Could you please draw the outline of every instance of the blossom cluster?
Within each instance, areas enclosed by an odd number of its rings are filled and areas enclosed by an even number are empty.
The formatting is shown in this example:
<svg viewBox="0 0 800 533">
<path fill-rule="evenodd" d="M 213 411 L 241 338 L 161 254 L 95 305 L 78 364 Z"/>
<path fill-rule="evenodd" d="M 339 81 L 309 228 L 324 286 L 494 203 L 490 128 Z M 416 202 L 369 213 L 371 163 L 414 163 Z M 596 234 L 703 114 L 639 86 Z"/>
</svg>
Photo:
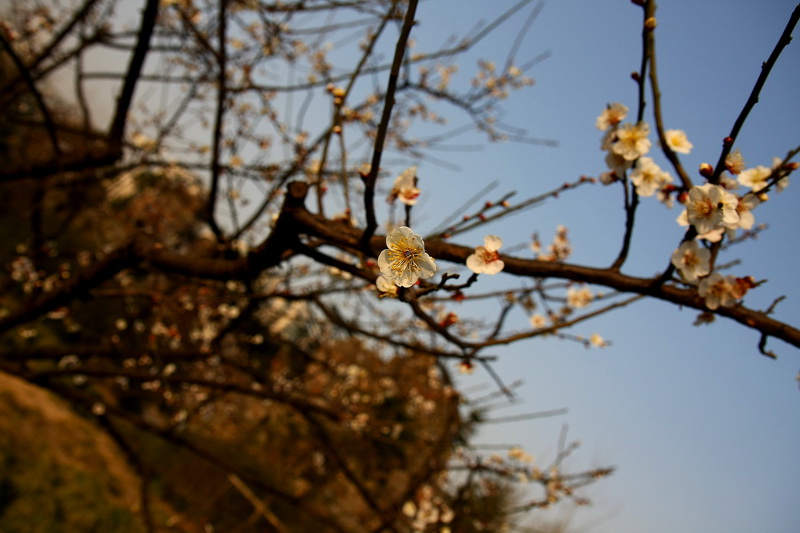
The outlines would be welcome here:
<svg viewBox="0 0 800 533">
<path fill-rule="evenodd" d="M 680 225 L 693 227 L 697 239 L 684 241 L 672 254 L 671 262 L 686 284 L 696 285 L 699 294 L 709 309 L 733 305 L 754 285 L 751 278 L 738 278 L 713 271 L 713 258 L 710 249 L 702 244 L 719 242 L 726 234 L 732 239 L 737 229 L 750 230 L 754 225 L 755 219 L 751 211 L 768 198 L 766 193 L 773 185 L 779 192 L 788 185 L 788 174 L 798 166 L 776 158 L 771 169 L 760 165 L 748 169 L 740 150 L 734 149 L 725 158 L 725 171 L 719 177 L 719 182 L 693 186 L 677 195 L 678 200 L 686 207 L 676 219 Z M 596 120 L 596 127 L 605 132 L 601 148 L 606 151 L 607 171 L 600 175 L 601 182 L 607 184 L 628 178 L 639 196 L 646 197 L 656 196 L 670 208 L 672 205 L 672 193 L 678 191 L 669 173 L 661 169 L 652 158 L 646 156 L 650 149 L 649 125 L 643 121 L 636 124 L 624 123 L 629 108 L 619 102 L 608 105 Z M 684 131 L 674 129 L 663 132 L 667 152 L 689 154 L 693 148 Z M 714 170 L 707 162 L 700 165 L 700 174 L 708 178 L 714 175 Z M 750 189 L 742 194 L 736 192 L 740 186 Z"/>
<path fill-rule="evenodd" d="M 671 198 L 670 192 L 674 189 L 672 176 L 668 172 L 661 169 L 652 158 L 646 156 L 652 145 L 649 139 L 650 127 L 648 123 L 642 121 L 635 124 L 623 122 L 628 112 L 628 107 L 620 103 L 611 103 L 607 107 L 596 120 L 596 127 L 605 132 L 601 144 L 601 149 L 605 151 L 608 170 L 600 175 L 601 183 L 608 184 L 624 179 L 629 171 L 631 182 L 639 196 L 648 197 L 657 195 L 660 200 L 670 206 Z M 666 143 L 673 152 L 690 153 L 692 146 L 682 130 L 668 130 L 665 134 Z"/>
</svg>

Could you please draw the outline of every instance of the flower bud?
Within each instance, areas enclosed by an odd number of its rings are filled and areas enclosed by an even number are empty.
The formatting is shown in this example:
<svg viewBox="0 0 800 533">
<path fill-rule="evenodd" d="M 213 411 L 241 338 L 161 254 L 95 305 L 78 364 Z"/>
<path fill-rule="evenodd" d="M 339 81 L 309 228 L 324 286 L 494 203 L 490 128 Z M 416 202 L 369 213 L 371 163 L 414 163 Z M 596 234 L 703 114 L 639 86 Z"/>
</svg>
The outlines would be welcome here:
<svg viewBox="0 0 800 533">
<path fill-rule="evenodd" d="M 655 29 L 657 25 L 657 22 L 655 17 L 650 17 L 646 19 L 644 23 L 644 27 L 646 31 L 651 31 Z"/>
<path fill-rule="evenodd" d="M 700 174 L 705 177 L 709 178 L 713 175 L 714 171 L 713 167 L 708 163 L 701 163 L 699 170 Z"/>
</svg>

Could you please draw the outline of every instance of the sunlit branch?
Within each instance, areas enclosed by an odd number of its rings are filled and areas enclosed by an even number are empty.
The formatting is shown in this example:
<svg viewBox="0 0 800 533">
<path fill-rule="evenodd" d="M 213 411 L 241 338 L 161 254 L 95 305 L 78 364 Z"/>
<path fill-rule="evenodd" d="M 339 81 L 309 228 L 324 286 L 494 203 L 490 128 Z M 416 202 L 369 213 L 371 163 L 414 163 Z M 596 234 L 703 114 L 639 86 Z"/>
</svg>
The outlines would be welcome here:
<svg viewBox="0 0 800 533">
<path fill-rule="evenodd" d="M 626 275 L 611 269 L 586 267 L 566 263 L 552 262 L 501 255 L 505 265 L 504 272 L 521 277 L 562 279 L 606 286 L 618 291 L 649 296 L 683 306 L 706 311 L 705 302 L 694 289 L 686 289 L 664 283 L 660 278 L 642 278 Z M 750 309 L 742 305 L 730 307 L 720 307 L 715 313 L 730 318 L 744 325 L 785 341 L 800 348 L 800 330 L 768 317 L 762 312 Z M 293 211 L 294 218 L 309 234 L 325 239 L 328 243 L 353 247 L 362 242 L 364 233 L 354 228 L 331 229 L 328 223 L 303 210 Z M 443 260 L 463 265 L 474 249 L 437 240 L 426 241 L 426 251 L 438 260 Z M 374 235 L 369 243 L 369 249 L 375 257 L 384 248 L 384 237 Z"/>
</svg>

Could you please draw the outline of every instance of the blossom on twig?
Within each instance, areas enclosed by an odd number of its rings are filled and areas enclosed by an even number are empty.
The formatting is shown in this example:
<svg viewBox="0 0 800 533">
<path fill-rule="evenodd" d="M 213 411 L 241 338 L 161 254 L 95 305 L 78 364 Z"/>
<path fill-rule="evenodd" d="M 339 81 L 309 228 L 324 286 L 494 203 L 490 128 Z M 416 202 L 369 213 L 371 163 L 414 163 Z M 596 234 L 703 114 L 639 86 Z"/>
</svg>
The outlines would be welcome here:
<svg viewBox="0 0 800 533">
<path fill-rule="evenodd" d="M 672 129 L 664 131 L 664 136 L 667 146 L 676 153 L 689 154 L 693 148 L 693 144 L 688 139 L 684 130 Z"/>
<path fill-rule="evenodd" d="M 395 199 L 400 199 L 400 201 L 406 205 L 414 205 L 417 201 L 421 191 L 416 187 L 417 179 L 417 166 L 411 166 L 400 174 L 395 180 L 393 187 L 387 198 L 388 202 L 393 203 Z"/>
<path fill-rule="evenodd" d="M 648 138 L 650 127 L 646 122 L 641 122 L 637 124 L 624 124 L 617 129 L 615 133 L 615 140 L 611 146 L 611 150 L 628 161 L 635 160 L 649 152 L 651 146 L 651 142 Z"/>
<path fill-rule="evenodd" d="M 597 129 L 604 131 L 611 127 L 615 126 L 627 117 L 628 107 L 621 103 L 616 102 L 614 103 L 608 104 L 596 121 L 596 125 Z"/>
<path fill-rule="evenodd" d="M 502 239 L 493 235 L 487 235 L 484 240 L 484 245 L 476 248 L 474 253 L 469 256 L 466 261 L 467 267 L 473 272 L 477 274 L 483 273 L 493 275 L 498 273 L 504 269 L 504 263 L 497 252 L 502 246 Z"/>
<path fill-rule="evenodd" d="M 378 265 L 383 276 L 402 287 L 411 287 L 420 279 L 426 279 L 432 277 L 437 269 L 434 259 L 425 252 L 423 239 L 410 228 L 406 226 L 400 226 L 388 234 L 386 238 L 387 249 L 382 251 L 378 258 Z"/>
<path fill-rule="evenodd" d="M 720 186 L 708 183 L 700 186 L 694 186 L 689 191 L 685 209 L 676 220 L 681 225 L 693 225 L 700 236 L 721 226 L 730 227 L 738 223 L 739 217 L 737 210 L 738 201 L 737 197 Z"/>
<path fill-rule="evenodd" d="M 666 185 L 672 182 L 672 178 L 667 171 L 663 171 L 650 157 L 641 157 L 631 173 L 630 178 L 636 189 L 637 195 L 645 197 L 653 196 L 655 193 Z"/>
<path fill-rule="evenodd" d="M 672 264 L 677 268 L 685 281 L 689 283 L 696 283 L 700 277 L 708 275 L 710 271 L 710 253 L 708 249 L 700 247 L 695 240 L 683 242 L 673 253 L 671 259 Z"/>
</svg>

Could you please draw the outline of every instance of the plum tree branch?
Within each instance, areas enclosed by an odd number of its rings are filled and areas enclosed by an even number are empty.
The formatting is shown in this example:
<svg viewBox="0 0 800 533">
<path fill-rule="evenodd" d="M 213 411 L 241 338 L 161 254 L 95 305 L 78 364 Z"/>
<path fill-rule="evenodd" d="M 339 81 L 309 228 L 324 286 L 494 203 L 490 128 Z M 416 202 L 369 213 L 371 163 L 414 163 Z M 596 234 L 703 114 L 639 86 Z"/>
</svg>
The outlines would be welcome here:
<svg viewBox="0 0 800 533">
<path fill-rule="evenodd" d="M 712 175 L 709 179 L 709 183 L 718 184 L 722 173 L 725 169 L 725 161 L 731 150 L 739 133 L 751 111 L 759 100 L 759 95 L 780 55 L 785 47 L 791 42 L 793 32 L 800 18 L 800 4 L 798 4 L 790 16 L 786 26 L 768 59 L 761 65 L 761 71 L 749 96 L 733 125 L 731 131 L 724 141 L 721 153 Z"/>
</svg>

